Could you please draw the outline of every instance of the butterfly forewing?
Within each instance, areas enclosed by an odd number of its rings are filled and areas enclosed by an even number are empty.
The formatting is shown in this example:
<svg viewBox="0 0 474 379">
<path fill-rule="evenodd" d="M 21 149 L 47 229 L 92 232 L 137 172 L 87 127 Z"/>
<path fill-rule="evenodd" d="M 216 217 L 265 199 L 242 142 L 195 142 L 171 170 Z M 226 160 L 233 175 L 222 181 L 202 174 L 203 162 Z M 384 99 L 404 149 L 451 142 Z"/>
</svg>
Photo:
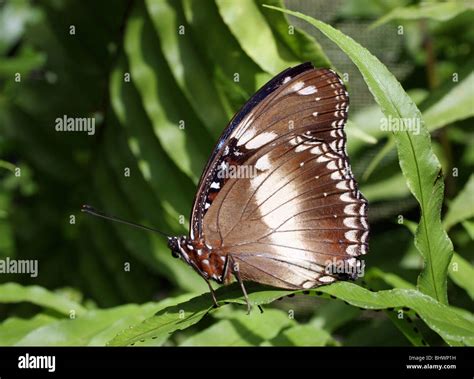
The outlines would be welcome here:
<svg viewBox="0 0 474 379">
<path fill-rule="evenodd" d="M 306 64 L 282 73 L 252 98 L 225 131 L 203 175 L 193 209 L 191 225 L 192 238 L 200 240 L 223 256 L 231 255 L 238 266 L 243 279 L 284 288 L 309 288 L 331 282 L 340 277 L 327 269 L 333 262 L 342 262 L 356 271 L 360 264 L 357 257 L 366 253 L 368 236 L 367 203 L 358 190 L 350 168 L 345 149 L 345 136 L 343 128 L 347 118 L 348 96 L 341 79 L 332 71 L 325 69 L 317 70 Z"/>
</svg>

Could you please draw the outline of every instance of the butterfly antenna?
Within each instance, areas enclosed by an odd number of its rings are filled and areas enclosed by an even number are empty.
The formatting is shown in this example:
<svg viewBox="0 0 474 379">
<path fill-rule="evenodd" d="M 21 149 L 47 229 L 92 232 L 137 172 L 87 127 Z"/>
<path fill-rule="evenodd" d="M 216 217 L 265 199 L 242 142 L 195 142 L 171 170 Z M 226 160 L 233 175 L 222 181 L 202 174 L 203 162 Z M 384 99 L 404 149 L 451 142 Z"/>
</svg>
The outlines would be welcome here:
<svg viewBox="0 0 474 379">
<path fill-rule="evenodd" d="M 95 216 L 108 220 L 113 221 L 131 226 L 141 229 L 158 233 L 166 237 L 170 237 L 166 234 L 159 230 L 149 227 L 135 223 L 127 221 L 122 219 L 105 213 L 97 210 L 93 207 L 89 205 L 84 205 L 80 208 L 82 212 Z"/>
</svg>

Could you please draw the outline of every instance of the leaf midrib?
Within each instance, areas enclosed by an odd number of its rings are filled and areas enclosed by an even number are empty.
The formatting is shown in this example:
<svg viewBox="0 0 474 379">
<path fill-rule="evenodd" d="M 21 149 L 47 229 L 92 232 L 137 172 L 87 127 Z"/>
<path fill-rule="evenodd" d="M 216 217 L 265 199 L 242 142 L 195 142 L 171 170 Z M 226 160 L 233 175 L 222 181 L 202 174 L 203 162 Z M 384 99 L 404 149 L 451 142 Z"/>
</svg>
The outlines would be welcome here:
<svg viewBox="0 0 474 379">
<path fill-rule="evenodd" d="M 437 285 L 435 280 L 433 262 L 432 252 L 430 240 L 428 235 L 426 215 L 425 211 L 426 207 L 422 183 L 420 173 L 418 162 L 416 158 L 413 142 L 411 138 L 410 134 L 407 130 L 406 132 L 410 145 L 415 164 L 418 182 L 419 182 L 420 199 L 421 211 L 421 216 L 423 223 L 423 229 L 425 236 L 428 249 L 428 252 L 430 256 L 429 262 L 430 270 L 430 274 L 432 278 L 434 292 L 437 300 L 442 302 L 439 296 Z"/>
</svg>

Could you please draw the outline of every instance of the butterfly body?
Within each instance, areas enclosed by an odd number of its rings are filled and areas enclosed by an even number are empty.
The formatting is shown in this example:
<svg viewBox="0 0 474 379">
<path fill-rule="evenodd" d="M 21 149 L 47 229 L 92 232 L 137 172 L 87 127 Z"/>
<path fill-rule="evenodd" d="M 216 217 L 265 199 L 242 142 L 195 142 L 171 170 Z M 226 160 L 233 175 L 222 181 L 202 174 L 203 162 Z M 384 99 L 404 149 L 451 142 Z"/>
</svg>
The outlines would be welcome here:
<svg viewBox="0 0 474 379">
<path fill-rule="evenodd" d="M 201 276 L 207 280 L 213 280 L 220 284 L 228 283 L 231 279 L 231 272 L 226 270 L 227 256 L 217 245 L 213 247 L 201 241 L 190 240 L 187 236 L 182 236 L 180 237 L 171 237 L 168 243 L 171 250 L 177 253 L 175 256 L 181 258 L 195 269 Z"/>
<path fill-rule="evenodd" d="M 245 294 L 244 281 L 252 281 L 280 288 L 293 289 L 308 289 L 340 280 L 357 278 L 362 267 L 359 257 L 367 252 L 368 245 L 367 202 L 358 189 L 349 164 L 345 146 L 346 138 L 343 129 L 346 122 L 349 105 L 348 94 L 342 81 L 333 70 L 315 69 L 309 62 L 286 70 L 274 78 L 255 94 L 234 117 L 219 139 L 201 177 L 191 216 L 189 237 L 169 237 L 169 245 L 174 255 L 188 263 L 208 282 L 228 283 L 234 277 L 239 281 Z"/>
</svg>

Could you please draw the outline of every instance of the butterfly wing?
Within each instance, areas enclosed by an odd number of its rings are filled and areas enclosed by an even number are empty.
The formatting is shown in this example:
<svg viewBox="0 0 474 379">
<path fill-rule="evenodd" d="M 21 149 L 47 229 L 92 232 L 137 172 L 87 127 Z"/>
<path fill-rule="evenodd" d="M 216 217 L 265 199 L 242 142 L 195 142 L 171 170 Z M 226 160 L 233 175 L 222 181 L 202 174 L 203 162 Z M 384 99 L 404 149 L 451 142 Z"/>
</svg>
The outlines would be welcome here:
<svg viewBox="0 0 474 379">
<path fill-rule="evenodd" d="M 241 278 L 283 288 L 309 288 L 334 281 L 339 276 L 327 270 L 332 265 L 342 263 L 357 270 L 360 263 L 356 258 L 366 252 L 368 233 L 366 201 L 360 193 L 351 172 L 345 148 L 345 135 L 342 129 L 347 119 L 348 97 L 342 81 L 333 71 L 325 69 L 317 70 L 306 64 L 283 72 L 252 98 L 226 130 L 203 175 L 193 211 L 192 227 L 196 237 L 204 240 L 208 245 L 217 249 L 224 255 L 230 254 L 239 266 Z M 263 91 L 264 95 L 253 101 Z"/>
<path fill-rule="evenodd" d="M 249 119 L 251 114 L 255 113 L 257 107 L 262 108 L 263 103 L 269 103 L 272 94 L 280 88 L 286 83 L 302 73 L 306 71 L 314 69 L 311 63 L 307 62 L 298 66 L 287 69 L 272 79 L 253 95 L 236 114 L 225 129 L 217 142 L 202 174 L 199 182 L 191 214 L 190 229 L 191 239 L 202 237 L 202 221 L 207 209 L 206 203 L 210 204 L 215 194 L 219 189 L 211 185 L 216 181 L 222 162 L 229 158 L 229 152 L 235 144 L 238 135 L 247 130 L 250 126 Z M 240 151 L 234 151 L 232 158 L 238 163 L 244 163 L 245 157 L 238 155 Z"/>
</svg>

